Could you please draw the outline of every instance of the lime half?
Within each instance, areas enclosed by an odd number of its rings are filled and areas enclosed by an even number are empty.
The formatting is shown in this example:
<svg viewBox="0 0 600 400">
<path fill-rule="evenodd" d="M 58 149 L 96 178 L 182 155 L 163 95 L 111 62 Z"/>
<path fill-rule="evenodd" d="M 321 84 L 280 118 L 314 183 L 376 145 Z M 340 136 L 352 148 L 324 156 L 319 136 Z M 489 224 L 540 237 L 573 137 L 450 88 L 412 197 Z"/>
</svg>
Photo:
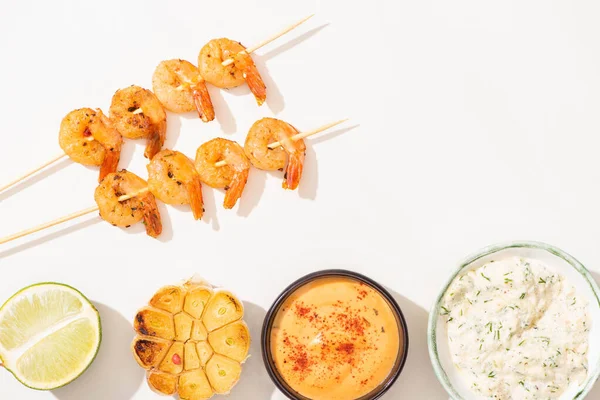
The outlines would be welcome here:
<svg viewBox="0 0 600 400">
<path fill-rule="evenodd" d="M 40 283 L 23 289 L 11 297 L 0 309 L 0 359 L 4 366 L 8 370 L 22 383 L 31 388 L 41 390 L 51 390 L 70 383 L 85 371 L 95 358 L 101 342 L 101 327 L 99 313 L 89 300 L 78 291 L 70 286 L 56 283 Z"/>
</svg>

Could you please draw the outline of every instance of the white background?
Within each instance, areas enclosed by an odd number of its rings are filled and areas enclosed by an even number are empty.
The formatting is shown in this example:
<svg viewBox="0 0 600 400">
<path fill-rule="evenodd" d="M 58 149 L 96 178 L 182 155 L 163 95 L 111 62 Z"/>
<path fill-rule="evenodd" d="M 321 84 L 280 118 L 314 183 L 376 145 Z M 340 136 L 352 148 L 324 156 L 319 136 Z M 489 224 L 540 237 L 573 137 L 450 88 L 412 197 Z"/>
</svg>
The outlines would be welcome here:
<svg viewBox="0 0 600 400">
<path fill-rule="evenodd" d="M 297 193 L 281 190 L 281 175 L 252 170 L 240 206 L 232 211 L 221 208 L 223 192 L 205 188 L 206 217 L 196 223 L 186 207 L 160 206 L 165 231 L 158 241 L 145 236 L 142 225 L 121 231 L 92 215 L 0 247 L 1 302 L 22 287 L 40 281 L 60 281 L 75 286 L 96 303 L 103 318 L 105 339 L 96 362 L 78 381 L 50 394 L 25 389 L 6 372 L 0 372 L 1 399 L 120 400 L 157 398 L 143 382 L 143 374 L 129 353 L 132 317 L 159 287 L 197 273 L 238 293 L 245 303 L 254 340 L 253 355 L 229 399 L 282 399 L 267 376 L 260 359 L 259 334 L 265 311 L 284 287 L 302 275 L 318 269 L 340 267 L 364 273 L 391 289 L 408 318 L 411 350 L 405 371 L 385 399 L 446 399 L 432 372 L 426 349 L 426 313 L 441 286 L 461 258 L 487 244 L 516 239 L 541 240 L 565 249 L 600 276 L 600 141 L 600 29 L 597 23 L 600 3 L 591 1 L 390 1 L 386 2 L 312 1 L 117 1 L 89 2 L 58 1 L 4 2 L 0 12 L 2 147 L 0 184 L 58 154 L 57 133 L 62 116 L 76 107 L 108 107 L 114 90 L 133 84 L 150 87 L 153 69 L 162 59 L 183 58 L 195 62 L 200 47 L 211 38 L 226 36 L 251 45 L 308 14 L 318 13 L 310 22 L 253 55 L 268 88 L 268 103 L 260 109 L 246 87 L 227 91 L 210 88 L 217 115 L 216 121 L 205 125 L 194 115 L 169 115 L 167 146 L 194 157 L 197 146 L 217 135 L 242 142 L 251 123 L 264 116 L 278 116 L 303 131 L 346 116 L 352 119 L 343 128 L 308 140 L 304 178 Z M 0 236 L 94 205 L 97 171 L 65 160 L 33 179 L 0 196 Z M 146 177 L 142 142 L 127 141 L 120 166 Z M 599 387 L 588 398 L 600 399 Z"/>
</svg>

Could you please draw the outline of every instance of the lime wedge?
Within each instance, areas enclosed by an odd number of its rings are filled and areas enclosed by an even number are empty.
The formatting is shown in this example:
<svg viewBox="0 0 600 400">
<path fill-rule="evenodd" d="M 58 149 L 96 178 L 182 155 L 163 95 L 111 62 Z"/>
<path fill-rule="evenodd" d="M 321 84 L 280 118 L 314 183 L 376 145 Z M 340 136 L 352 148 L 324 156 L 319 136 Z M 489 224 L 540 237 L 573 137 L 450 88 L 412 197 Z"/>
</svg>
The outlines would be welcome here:
<svg viewBox="0 0 600 400">
<path fill-rule="evenodd" d="M 95 358 L 101 342 L 101 326 L 98 312 L 88 299 L 75 289 L 66 285 L 55 283 L 40 283 L 23 289 L 11 297 L 0 309 L 0 359 L 4 367 L 8 370 L 22 383 L 31 388 L 41 390 L 51 390 L 68 384 L 84 372 Z"/>
</svg>

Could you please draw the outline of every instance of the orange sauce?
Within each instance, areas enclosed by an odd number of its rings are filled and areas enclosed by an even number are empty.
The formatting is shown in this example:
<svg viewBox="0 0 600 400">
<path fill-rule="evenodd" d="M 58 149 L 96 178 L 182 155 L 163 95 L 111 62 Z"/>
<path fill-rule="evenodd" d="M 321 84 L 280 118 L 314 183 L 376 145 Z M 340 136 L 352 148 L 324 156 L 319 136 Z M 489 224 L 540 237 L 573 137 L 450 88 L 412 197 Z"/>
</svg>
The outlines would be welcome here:
<svg viewBox="0 0 600 400">
<path fill-rule="evenodd" d="M 390 373 L 396 361 L 402 341 L 399 333 L 397 320 L 390 306 L 380 293 L 368 285 L 354 279 L 342 277 L 328 277 L 312 281 L 295 291 L 284 303 L 276 315 L 271 332 L 271 351 L 277 370 L 290 387 L 300 394 L 313 400 L 354 400 L 369 393 L 383 382 Z"/>
</svg>

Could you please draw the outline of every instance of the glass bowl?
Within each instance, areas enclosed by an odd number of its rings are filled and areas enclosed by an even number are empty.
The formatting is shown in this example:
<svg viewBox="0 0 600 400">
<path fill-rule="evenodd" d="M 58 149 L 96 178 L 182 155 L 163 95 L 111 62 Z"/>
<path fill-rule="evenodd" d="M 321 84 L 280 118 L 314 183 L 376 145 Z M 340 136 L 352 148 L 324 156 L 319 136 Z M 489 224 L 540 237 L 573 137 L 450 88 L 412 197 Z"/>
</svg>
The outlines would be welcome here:
<svg viewBox="0 0 600 400">
<path fill-rule="evenodd" d="M 471 392 L 469 388 L 464 383 L 452 362 L 448 346 L 445 326 L 441 322 L 440 309 L 444 295 L 450 285 L 456 277 L 471 269 L 477 268 L 494 258 L 501 256 L 517 256 L 535 258 L 545 262 L 550 269 L 563 275 L 576 289 L 580 294 L 585 296 L 589 303 L 592 326 L 590 333 L 588 357 L 589 368 L 588 375 L 584 382 L 579 385 L 573 385 L 558 399 L 563 400 L 583 399 L 591 389 L 600 373 L 600 289 L 586 268 L 577 260 L 563 251 L 553 246 L 538 242 L 519 241 L 489 246 L 468 257 L 460 263 L 457 269 L 446 282 L 435 301 L 429 316 L 428 333 L 428 345 L 430 357 L 436 376 L 453 400 L 474 400 L 483 398 Z"/>
</svg>

